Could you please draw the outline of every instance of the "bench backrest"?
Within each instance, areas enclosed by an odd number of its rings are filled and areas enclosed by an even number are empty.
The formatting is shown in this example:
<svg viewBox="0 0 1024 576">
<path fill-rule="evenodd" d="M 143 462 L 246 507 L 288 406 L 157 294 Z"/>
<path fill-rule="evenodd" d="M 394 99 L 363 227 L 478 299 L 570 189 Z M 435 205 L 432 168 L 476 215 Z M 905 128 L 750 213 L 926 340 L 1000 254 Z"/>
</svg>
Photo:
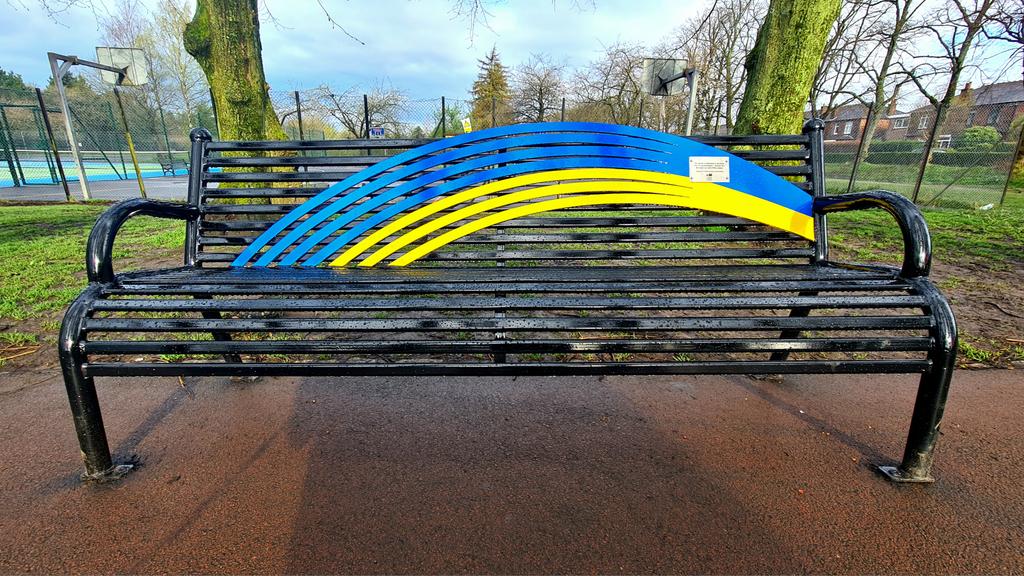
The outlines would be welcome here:
<svg viewBox="0 0 1024 576">
<path fill-rule="evenodd" d="M 186 260 L 199 266 L 357 264 L 429 266 L 532 265 L 646 264 L 735 260 L 782 264 L 826 258 L 822 218 L 791 212 L 794 202 L 825 194 L 821 121 L 810 121 L 801 135 L 697 136 L 690 140 L 631 127 L 572 123 L 554 123 L 501 128 L 446 140 L 408 139 L 309 141 L 212 141 L 206 130 L 193 130 L 189 202 L 200 207 L 201 218 L 188 228 Z M 722 151 L 732 153 L 732 182 L 690 184 L 686 161 L 711 158 Z M 752 169 L 743 159 L 789 181 L 791 185 Z"/>
</svg>

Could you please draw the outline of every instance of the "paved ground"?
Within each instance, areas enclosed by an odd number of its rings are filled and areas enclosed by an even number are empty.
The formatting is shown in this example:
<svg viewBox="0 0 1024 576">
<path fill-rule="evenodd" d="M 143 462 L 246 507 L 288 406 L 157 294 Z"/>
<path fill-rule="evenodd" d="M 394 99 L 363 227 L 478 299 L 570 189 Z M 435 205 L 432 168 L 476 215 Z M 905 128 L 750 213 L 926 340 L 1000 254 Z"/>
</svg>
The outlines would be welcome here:
<svg viewBox="0 0 1024 576">
<path fill-rule="evenodd" d="M 1024 380 L 1017 371 L 962 371 L 956 376 L 936 466 L 937 484 L 895 487 L 874 474 L 871 464 L 899 456 L 916 384 L 912 377 L 790 377 L 782 384 L 742 377 L 446 379 L 269 379 L 247 384 L 217 378 L 188 380 L 184 389 L 174 379 L 100 380 L 111 443 L 119 456 L 140 455 L 143 466 L 120 484 L 100 488 L 79 485 L 75 443 L 61 383 L 53 370 L 0 374 L 0 572 L 293 572 L 423 573 L 427 572 L 978 573 L 1024 573 L 1024 486 L 1021 482 Z"/>
<path fill-rule="evenodd" d="M 59 185 L 34 185 L 19 187 L 8 187 L 0 188 L 0 200 L 15 201 L 66 201 L 63 186 Z M 144 180 L 148 197 L 154 199 L 183 201 L 187 196 L 187 176 L 148 178 Z M 93 200 L 120 200 L 139 197 L 138 184 L 134 178 L 129 180 L 97 181 L 90 181 L 90 192 Z M 81 189 L 77 181 L 71 181 L 69 185 L 71 194 L 79 200 L 82 198 Z"/>
</svg>

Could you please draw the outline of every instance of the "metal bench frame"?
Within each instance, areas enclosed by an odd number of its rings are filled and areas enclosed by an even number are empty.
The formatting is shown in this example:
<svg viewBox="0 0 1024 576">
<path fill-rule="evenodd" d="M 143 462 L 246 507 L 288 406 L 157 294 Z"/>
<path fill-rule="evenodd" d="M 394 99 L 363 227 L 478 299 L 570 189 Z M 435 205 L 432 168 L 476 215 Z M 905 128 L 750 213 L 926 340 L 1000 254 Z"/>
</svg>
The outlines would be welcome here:
<svg viewBox="0 0 1024 576">
<path fill-rule="evenodd" d="M 671 303 L 683 310 L 756 307 L 790 311 L 788 316 L 664 320 L 675 330 L 703 329 L 776 330 L 777 337 L 732 338 L 659 341 L 630 337 L 591 345 L 595 351 L 771 352 L 770 359 L 730 358 L 715 361 L 661 362 L 596 361 L 590 362 L 506 362 L 506 354 L 576 352 L 589 348 L 572 340 L 404 341 L 398 336 L 387 342 L 232 340 L 231 332 L 260 329 L 317 331 L 340 330 L 401 330 L 405 324 L 418 329 L 428 325 L 416 320 L 231 319 L 224 315 L 249 310 L 331 310 L 351 302 L 354 310 L 374 310 L 374 298 L 406 293 L 406 300 L 390 300 L 380 309 L 417 310 L 424 306 L 416 284 L 364 282 L 356 272 L 310 269 L 302 274 L 283 268 L 238 273 L 254 279 L 248 284 L 216 284 L 225 272 L 215 267 L 226 260 L 205 246 L 241 243 L 206 237 L 204 215 L 216 210 L 206 203 L 211 181 L 301 181 L 315 172 L 251 174 L 210 172 L 211 166 L 274 164 L 266 156 L 250 160 L 212 159 L 211 151 L 287 150 L 303 154 L 279 162 L 337 167 L 349 159 L 307 161 L 305 151 L 412 147 L 425 141 L 269 142 L 214 142 L 202 128 L 192 131 L 192 167 L 187 205 L 140 199 L 118 202 L 100 216 L 89 237 L 86 260 L 89 285 L 67 310 L 59 337 L 59 355 L 85 467 L 84 479 L 99 481 L 115 480 L 131 469 L 131 465 L 114 463 L 109 450 L 94 382 L 96 376 L 191 375 L 619 374 L 921 373 L 921 377 L 902 463 L 878 468 L 896 482 L 930 482 L 935 445 L 957 353 L 957 329 L 948 301 L 928 279 L 932 246 L 925 220 L 914 204 L 898 194 L 881 191 L 825 196 L 821 121 L 812 120 L 798 136 L 706 137 L 697 139 L 714 146 L 800 145 L 806 168 L 778 165 L 775 173 L 806 175 L 805 190 L 812 195 L 817 240 L 811 243 L 799 281 L 785 276 L 791 268 L 750 266 L 731 269 L 734 276 L 687 278 L 708 268 L 641 268 L 660 289 L 681 296 L 672 298 L 607 295 L 584 303 L 551 297 L 538 298 L 539 306 L 577 310 L 603 306 L 629 313 Z M 463 300 L 436 300 L 439 306 L 527 307 L 524 301 L 507 297 L 515 291 L 587 292 L 589 283 L 606 280 L 626 292 L 629 282 L 614 268 L 559 267 L 555 266 L 523 274 L 504 294 L 487 285 L 470 285 L 479 276 L 510 274 L 509 268 L 458 268 L 417 268 L 441 279 L 425 285 L 464 292 Z M 879 208 L 891 214 L 903 234 L 904 254 L 901 269 L 839 264 L 829 261 L 826 213 Z M 138 215 L 186 221 L 184 268 L 115 275 L 112 260 L 114 241 L 122 224 Z M 472 363 L 274 362 L 243 361 L 243 354 L 327 354 L 345 351 L 490 354 L 491 361 Z M 517 321 L 497 311 L 493 317 L 462 321 L 474 330 L 554 330 L 657 326 L 658 319 L 614 321 L 539 317 Z M 865 338 L 801 339 L 801 332 L 834 328 L 855 330 L 875 325 L 897 329 L 912 327 L 928 332 L 926 337 L 879 342 Z M 855 353 L 859 350 L 901 350 L 900 346 L 926 354 L 922 359 L 786 361 L 791 352 L 813 349 Z M 213 334 L 208 342 L 129 341 L 109 342 L 89 338 L 100 329 L 132 332 L 185 329 Z M 894 302 L 921 310 L 921 316 L 835 318 L 810 314 L 820 306 L 884 308 Z M 90 360 L 95 354 L 154 354 L 179 352 L 221 355 L 224 361 L 173 363 Z M 801 286 L 796 296 L 759 298 L 686 298 L 688 291 L 771 291 L 776 284 Z M 176 321 L 98 318 L 96 313 L 181 310 L 202 315 L 200 319 Z M 295 291 L 286 302 L 267 287 L 262 299 L 218 300 L 217 291 L 261 295 L 260 285 L 283 281 Z M 337 304 L 315 294 L 352 278 L 346 289 L 366 297 Z M 850 289 L 894 288 L 898 296 L 817 296 L 845 285 Z M 117 295 L 157 295 L 171 289 L 188 300 L 118 300 Z M 763 161 L 786 156 L 766 147 L 742 153 Z M 283 212 L 272 204 L 237 211 Z M 551 258 L 578 257 L 565 251 L 553 251 Z M 748 237 L 770 239 L 772 234 L 749 231 Z M 613 261 L 619 251 L 593 252 Z M 691 217 L 693 223 L 716 223 L 716 219 Z M 431 329 L 454 329 L 432 320 Z M 228 222 L 222 229 L 245 228 Z"/>
</svg>

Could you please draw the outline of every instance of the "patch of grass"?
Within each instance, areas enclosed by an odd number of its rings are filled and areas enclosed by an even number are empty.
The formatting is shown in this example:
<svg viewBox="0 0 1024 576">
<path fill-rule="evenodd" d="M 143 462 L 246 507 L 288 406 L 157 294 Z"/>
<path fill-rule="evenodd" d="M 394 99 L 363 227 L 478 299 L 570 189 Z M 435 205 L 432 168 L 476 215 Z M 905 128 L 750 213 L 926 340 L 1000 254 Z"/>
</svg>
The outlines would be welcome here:
<svg viewBox="0 0 1024 576">
<path fill-rule="evenodd" d="M 965 339 L 961 338 L 958 343 L 958 352 L 964 358 L 973 362 L 984 363 L 990 363 L 996 358 L 996 353 L 979 347 L 969 342 Z"/>
<path fill-rule="evenodd" d="M 105 209 L 106 205 L 85 203 L 23 206 L 0 206 L 0 252 L 5 256 L 0 261 L 0 318 L 23 320 L 57 312 L 64 308 L 85 286 L 84 265 L 86 239 L 96 218 Z M 139 217 L 128 222 L 119 234 L 114 253 L 116 259 L 154 255 L 163 256 L 173 250 L 180 250 L 183 244 L 184 226 L 182 222 Z M 130 268 L 122 265 L 119 270 Z"/>
<path fill-rule="evenodd" d="M 1005 207 L 986 211 L 971 210 L 925 209 L 923 213 L 931 231 L 935 259 L 947 262 L 979 264 L 988 267 L 1006 266 L 1024 260 L 1021 248 L 1024 243 L 1024 207 L 1008 202 Z M 840 233 L 832 236 L 833 244 L 841 251 L 842 245 L 837 238 L 848 239 L 860 245 L 857 255 L 877 261 L 881 255 L 894 262 L 902 256 L 900 231 L 890 215 L 880 210 L 866 210 L 857 212 L 841 213 L 829 215 L 830 226 Z"/>
<path fill-rule="evenodd" d="M 0 332 L 0 342 L 8 346 L 23 346 L 38 343 L 38 337 L 33 334 L 18 332 Z"/>
</svg>

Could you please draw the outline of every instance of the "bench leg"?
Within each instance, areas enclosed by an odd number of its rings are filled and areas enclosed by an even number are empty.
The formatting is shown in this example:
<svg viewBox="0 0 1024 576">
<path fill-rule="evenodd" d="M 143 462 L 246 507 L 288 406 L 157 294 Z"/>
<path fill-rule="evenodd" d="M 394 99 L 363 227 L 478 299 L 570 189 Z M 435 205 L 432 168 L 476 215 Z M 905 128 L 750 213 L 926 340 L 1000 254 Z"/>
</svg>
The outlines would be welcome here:
<svg viewBox="0 0 1024 576">
<path fill-rule="evenodd" d="M 955 365 L 957 349 L 957 331 L 954 317 L 947 301 L 929 282 L 925 281 L 919 285 L 921 293 L 929 298 L 931 311 L 935 318 L 935 326 L 932 331 L 935 345 L 930 356 L 932 363 L 931 369 L 922 376 L 918 390 L 902 463 L 898 466 L 880 466 L 879 470 L 895 482 L 926 483 L 934 481 L 931 472 L 935 445 L 940 435 L 940 426 Z"/>
<path fill-rule="evenodd" d="M 789 316 L 792 318 L 799 318 L 808 317 L 811 309 L 807 307 L 792 308 Z M 780 339 L 787 339 L 798 338 L 802 331 L 795 329 L 785 329 L 780 334 Z M 783 361 L 787 360 L 790 353 L 789 351 L 776 351 L 771 354 L 770 361 Z M 819 293 L 815 291 L 810 291 L 806 292 L 800 292 L 798 296 L 815 296 Z"/>
<path fill-rule="evenodd" d="M 230 333 L 218 331 L 212 331 L 211 335 L 215 341 L 232 341 Z M 242 363 L 241 355 L 228 353 L 223 355 L 224 360 L 229 363 Z M 203 311 L 202 315 L 204 319 L 221 319 L 222 315 L 217 311 Z M 212 295 L 204 294 L 194 296 L 195 299 L 211 299 Z"/>
<path fill-rule="evenodd" d="M 114 465 L 109 449 L 93 378 L 85 376 L 80 368 L 84 360 L 77 345 L 82 326 L 97 291 L 96 287 L 90 287 L 72 304 L 65 316 L 60 333 L 59 356 L 76 432 L 85 466 L 84 480 L 103 482 L 117 479 L 128 473 L 133 467 L 129 464 Z"/>
</svg>

